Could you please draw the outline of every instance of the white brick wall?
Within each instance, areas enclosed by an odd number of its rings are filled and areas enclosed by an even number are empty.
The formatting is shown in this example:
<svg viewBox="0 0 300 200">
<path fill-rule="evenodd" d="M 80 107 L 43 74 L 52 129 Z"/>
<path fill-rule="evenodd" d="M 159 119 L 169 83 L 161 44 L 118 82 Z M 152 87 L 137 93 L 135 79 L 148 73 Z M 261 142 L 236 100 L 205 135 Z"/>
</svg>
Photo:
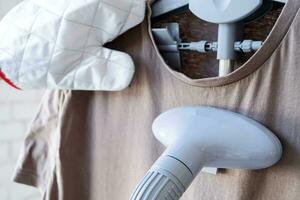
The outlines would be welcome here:
<svg viewBox="0 0 300 200">
<path fill-rule="evenodd" d="M 21 146 L 28 123 L 30 122 L 36 110 L 42 95 L 42 91 L 18 91 L 8 86 L 0 80 L 0 200 L 36 200 L 40 199 L 40 195 L 37 189 L 27 186 L 15 183 L 11 181 L 12 175 L 15 168 L 15 165 L 19 155 Z M 0 19 L 4 16 L 6 12 L 22 0 L 0 0 Z"/>
<path fill-rule="evenodd" d="M 19 156 L 21 145 L 28 125 L 32 119 L 36 111 L 43 93 L 42 91 L 18 91 L 8 86 L 2 81 L 0 81 L 0 200 L 36 200 L 40 199 L 40 195 L 37 189 L 27 186 L 15 183 L 11 181 L 12 175 L 15 168 L 16 162 Z"/>
<path fill-rule="evenodd" d="M 15 165 L 19 155 L 21 146 L 28 123 L 30 122 L 36 110 L 42 95 L 42 91 L 26 91 L 26 92 L 14 90 L 1 81 L 0 82 L 0 200 L 36 200 L 40 199 L 40 195 L 37 189 L 27 186 L 15 183 L 11 181 L 12 175 L 15 168 Z M 0 19 L 4 16 L 6 12 L 22 0 L 0 0 Z"/>
</svg>

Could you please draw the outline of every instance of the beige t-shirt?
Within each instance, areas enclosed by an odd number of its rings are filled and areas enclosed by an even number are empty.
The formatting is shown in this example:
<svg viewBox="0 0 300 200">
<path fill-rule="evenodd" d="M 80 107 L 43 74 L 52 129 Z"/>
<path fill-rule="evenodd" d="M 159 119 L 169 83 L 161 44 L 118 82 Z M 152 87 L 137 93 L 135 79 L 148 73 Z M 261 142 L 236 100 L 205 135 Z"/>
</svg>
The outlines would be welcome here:
<svg viewBox="0 0 300 200">
<path fill-rule="evenodd" d="M 39 187 L 42 192 L 44 200 L 127 200 L 136 185 L 165 148 L 152 135 L 151 126 L 154 118 L 164 111 L 175 107 L 197 105 L 213 106 L 237 112 L 259 121 L 275 133 L 283 143 L 283 156 L 280 162 L 271 168 L 253 171 L 243 170 L 222 170 L 217 176 L 203 173 L 198 175 L 182 199 L 191 200 L 299 200 L 300 196 L 300 71 L 300 0 L 289 0 L 271 33 L 260 50 L 242 67 L 225 77 L 194 80 L 174 71 L 165 64 L 152 41 L 147 20 L 141 25 L 128 32 L 114 43 L 119 49 L 128 53 L 133 57 L 137 68 L 134 80 L 130 87 L 122 92 L 112 93 L 106 92 L 52 91 L 45 96 L 37 116 L 33 122 L 27 136 L 14 181 Z"/>
</svg>

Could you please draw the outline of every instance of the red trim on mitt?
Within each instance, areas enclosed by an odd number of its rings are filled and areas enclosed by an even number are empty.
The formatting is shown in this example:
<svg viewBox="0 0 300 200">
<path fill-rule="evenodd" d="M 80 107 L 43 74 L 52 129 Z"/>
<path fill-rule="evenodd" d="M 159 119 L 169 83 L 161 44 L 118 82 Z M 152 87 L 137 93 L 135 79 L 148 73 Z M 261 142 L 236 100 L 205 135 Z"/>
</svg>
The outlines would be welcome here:
<svg viewBox="0 0 300 200">
<path fill-rule="evenodd" d="M 4 80 L 7 84 L 16 89 L 20 90 L 22 90 L 18 87 L 6 77 L 6 76 L 0 69 L 0 79 Z"/>
</svg>

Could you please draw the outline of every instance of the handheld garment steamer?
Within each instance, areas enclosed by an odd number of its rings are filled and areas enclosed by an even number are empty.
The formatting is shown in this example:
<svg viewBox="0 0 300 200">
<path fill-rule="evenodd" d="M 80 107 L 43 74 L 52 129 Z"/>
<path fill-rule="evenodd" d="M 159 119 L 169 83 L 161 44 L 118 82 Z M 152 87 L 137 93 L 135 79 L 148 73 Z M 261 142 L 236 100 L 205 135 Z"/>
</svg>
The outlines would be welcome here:
<svg viewBox="0 0 300 200">
<path fill-rule="evenodd" d="M 276 163 L 281 157 L 282 151 L 282 147 L 277 137 L 269 130 L 257 122 L 251 119 L 239 114 L 219 109 L 208 107 L 183 107 L 170 110 L 160 115 L 153 123 L 152 129 L 156 138 L 168 148 L 165 151 L 154 164 L 136 188 L 131 197 L 131 200 L 178 200 L 187 189 L 199 172 L 204 167 L 227 168 L 252 169 L 260 169 L 269 167 Z M 234 47 L 234 43 L 238 40 L 241 35 L 241 25 L 239 22 L 252 14 L 261 7 L 263 0 L 245 0 L 242 2 L 238 0 L 190 0 L 189 8 L 197 16 L 207 21 L 219 24 L 218 49 L 218 58 L 220 61 L 220 76 L 226 75 L 233 70 L 233 61 L 236 57 Z"/>
<path fill-rule="evenodd" d="M 183 107 L 170 110 L 160 115 L 153 123 L 152 129 L 156 138 L 168 148 L 165 151 L 153 165 L 146 175 L 139 184 L 132 195 L 131 200 L 178 200 L 187 189 L 200 170 L 204 167 L 229 168 L 250 169 L 260 169 L 269 167 L 276 163 L 280 158 L 282 153 L 282 148 L 280 143 L 276 136 L 266 128 L 257 122 L 251 119 L 239 114 L 219 109 L 208 107 Z"/>
</svg>

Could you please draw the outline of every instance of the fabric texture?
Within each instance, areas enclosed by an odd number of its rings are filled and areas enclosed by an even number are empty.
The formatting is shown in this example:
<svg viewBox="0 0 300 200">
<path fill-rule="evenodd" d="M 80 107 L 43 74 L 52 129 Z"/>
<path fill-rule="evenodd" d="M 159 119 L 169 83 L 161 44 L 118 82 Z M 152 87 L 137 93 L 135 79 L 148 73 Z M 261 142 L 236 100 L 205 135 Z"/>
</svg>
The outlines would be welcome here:
<svg viewBox="0 0 300 200">
<path fill-rule="evenodd" d="M 183 106 L 211 106 L 237 112 L 256 120 L 271 130 L 280 140 L 283 146 L 282 159 L 272 167 L 260 170 L 221 170 L 216 176 L 200 172 L 182 198 L 184 200 L 298 200 L 300 195 L 300 114 L 299 110 L 300 100 L 300 36 L 300 2 L 296 0 L 289 0 L 269 37 L 260 51 L 245 64 L 238 70 L 225 77 L 197 80 L 185 78 L 177 72 L 172 70 L 161 58 L 149 31 L 150 25 L 146 19 L 143 24 L 133 29 L 115 41 L 113 47 L 133 55 L 136 65 L 136 76 L 130 88 L 118 93 L 71 91 L 53 92 L 45 98 L 40 110 L 27 135 L 15 176 L 17 182 L 37 186 L 41 189 L 44 200 L 122 200 L 128 199 L 137 184 L 165 149 L 154 137 L 151 130 L 152 122 L 159 114 L 172 108 Z M 56 116 L 45 115 L 52 107 Z M 47 125 L 52 117 L 57 125 Z M 133 39 L 135 43 L 125 42 Z"/>
<path fill-rule="evenodd" d="M 139 0 L 25 0 L 9 12 L 0 23 L 0 68 L 9 80 L 22 89 L 51 89 L 56 88 L 78 90 L 94 90 L 117 91 L 124 89 L 130 84 L 134 73 L 134 64 L 130 56 L 125 53 L 103 47 L 106 43 L 111 41 L 129 29 L 143 21 L 145 10 L 145 0 Z"/>
</svg>

